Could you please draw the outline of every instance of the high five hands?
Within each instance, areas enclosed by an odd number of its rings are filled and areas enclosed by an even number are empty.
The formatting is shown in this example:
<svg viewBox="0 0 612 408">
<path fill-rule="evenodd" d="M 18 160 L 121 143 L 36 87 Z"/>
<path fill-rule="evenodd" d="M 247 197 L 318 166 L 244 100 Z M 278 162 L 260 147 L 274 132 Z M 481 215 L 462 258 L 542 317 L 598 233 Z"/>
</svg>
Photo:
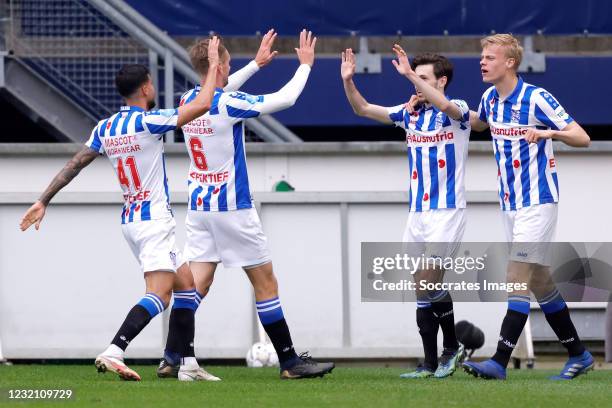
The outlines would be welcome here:
<svg viewBox="0 0 612 408">
<path fill-rule="evenodd" d="M 260 68 L 267 65 L 278 55 L 278 51 L 272 51 L 273 44 L 277 36 L 277 34 L 274 29 L 270 29 L 263 37 L 258 51 L 255 57 L 255 61 Z"/>
<path fill-rule="evenodd" d="M 341 75 L 342 79 L 346 81 L 351 79 L 354 76 L 356 68 L 355 56 L 352 49 L 348 47 L 341 55 L 342 60 L 341 69 Z"/>
<path fill-rule="evenodd" d="M 397 60 L 393 59 L 392 62 L 394 66 L 400 75 L 407 76 L 415 73 L 411 66 L 406 53 L 399 44 L 394 44 L 392 49 L 396 56 Z"/>
<path fill-rule="evenodd" d="M 306 64 L 312 67 L 314 63 L 315 55 L 315 48 L 317 37 L 313 37 L 312 32 L 304 29 L 300 33 L 299 44 L 299 48 L 295 48 L 300 64 Z"/>
</svg>

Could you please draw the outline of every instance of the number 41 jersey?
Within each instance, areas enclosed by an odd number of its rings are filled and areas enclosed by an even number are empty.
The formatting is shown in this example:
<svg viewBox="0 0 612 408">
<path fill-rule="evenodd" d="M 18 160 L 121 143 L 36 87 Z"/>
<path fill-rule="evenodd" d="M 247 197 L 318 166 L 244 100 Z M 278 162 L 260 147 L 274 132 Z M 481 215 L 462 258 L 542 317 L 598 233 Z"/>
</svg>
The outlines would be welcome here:
<svg viewBox="0 0 612 408">
<path fill-rule="evenodd" d="M 119 112 L 106 119 L 99 121 L 85 145 L 102 154 L 106 154 L 116 171 L 125 201 L 121 216 L 122 224 L 163 218 L 172 216 L 164 158 L 163 134 L 176 128 L 178 116 L 177 109 L 154 110 L 146 112 L 142 108 L 131 106 L 123 106 Z"/>
<path fill-rule="evenodd" d="M 228 211 L 252 208 L 253 206 L 249 185 L 245 152 L 244 123 L 245 119 L 259 116 L 261 107 L 264 102 L 264 96 L 257 96 L 239 92 L 225 92 L 218 88 L 215 92 L 210 111 L 182 127 L 187 148 L 191 159 L 188 180 L 189 200 L 188 209 L 195 211 Z M 197 87 L 188 91 L 182 96 L 180 104 L 188 103 L 196 97 L 201 87 Z"/>
</svg>

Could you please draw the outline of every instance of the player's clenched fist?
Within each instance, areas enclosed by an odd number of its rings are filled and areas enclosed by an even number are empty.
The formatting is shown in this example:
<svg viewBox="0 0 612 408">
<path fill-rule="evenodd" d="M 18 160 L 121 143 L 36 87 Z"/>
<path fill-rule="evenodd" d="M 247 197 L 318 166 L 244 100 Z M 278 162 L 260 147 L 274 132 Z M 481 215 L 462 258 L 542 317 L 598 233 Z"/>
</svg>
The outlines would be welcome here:
<svg viewBox="0 0 612 408">
<path fill-rule="evenodd" d="M 295 48 L 300 64 L 306 64 L 312 67 L 314 63 L 315 55 L 315 51 L 314 53 L 317 38 L 312 36 L 312 32 L 304 29 L 300 32 L 299 44 L 299 48 Z"/>
<path fill-rule="evenodd" d="M 341 69 L 341 76 L 343 80 L 350 80 L 354 76 L 356 68 L 355 57 L 352 49 L 348 48 L 343 52 L 341 56 L 342 60 Z"/>
<path fill-rule="evenodd" d="M 554 133 L 550 130 L 542 130 L 530 128 L 525 135 L 525 140 L 529 143 L 537 143 L 539 140 L 552 138 L 553 134 Z"/>
<path fill-rule="evenodd" d="M 413 94 L 410 98 L 409 101 L 404 104 L 404 106 L 406 110 L 409 114 L 411 114 L 416 111 L 419 103 L 419 97 Z"/>
<path fill-rule="evenodd" d="M 29 228 L 34 223 L 36 230 L 38 230 L 43 219 L 46 211 L 46 206 L 39 201 L 37 201 L 28 209 L 22 218 L 20 225 L 20 230 L 24 231 Z"/>
</svg>

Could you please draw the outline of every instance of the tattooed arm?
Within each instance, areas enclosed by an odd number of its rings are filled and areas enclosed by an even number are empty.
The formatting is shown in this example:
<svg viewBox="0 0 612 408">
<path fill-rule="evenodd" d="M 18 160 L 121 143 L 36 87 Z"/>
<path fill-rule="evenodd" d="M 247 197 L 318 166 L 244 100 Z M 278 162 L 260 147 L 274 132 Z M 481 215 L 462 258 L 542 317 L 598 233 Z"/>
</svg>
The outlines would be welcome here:
<svg viewBox="0 0 612 408">
<path fill-rule="evenodd" d="M 21 230 L 24 231 L 34 223 L 37 231 L 45 214 L 46 208 L 52 198 L 73 179 L 78 175 L 81 170 L 92 162 L 100 153 L 88 147 L 84 147 L 69 160 L 64 167 L 54 178 L 40 197 L 25 213 L 20 223 Z"/>
</svg>

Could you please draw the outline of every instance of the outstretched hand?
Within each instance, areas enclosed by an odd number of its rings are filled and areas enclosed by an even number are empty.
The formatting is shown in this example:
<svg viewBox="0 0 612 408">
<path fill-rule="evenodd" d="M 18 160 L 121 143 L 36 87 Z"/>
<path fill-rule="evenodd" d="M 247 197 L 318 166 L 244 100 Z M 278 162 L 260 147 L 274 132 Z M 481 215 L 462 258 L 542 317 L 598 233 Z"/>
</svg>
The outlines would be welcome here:
<svg viewBox="0 0 612 408">
<path fill-rule="evenodd" d="M 207 57 L 210 65 L 217 64 L 219 64 L 220 59 L 218 50 L 220 42 L 219 38 L 217 36 L 213 36 L 209 41 L 207 52 Z"/>
<path fill-rule="evenodd" d="M 277 34 L 274 29 L 270 29 L 263 37 L 258 51 L 255 57 L 255 61 L 260 68 L 268 64 L 278 55 L 278 51 L 272 51 L 272 47 L 277 36 Z"/>
<path fill-rule="evenodd" d="M 41 222 L 44 217 L 46 211 L 46 207 L 41 201 L 36 201 L 26 212 L 22 218 L 20 224 L 20 229 L 23 231 L 27 230 L 31 225 L 35 224 L 35 229 L 39 230 Z"/>
<path fill-rule="evenodd" d="M 341 55 L 342 60 L 341 67 L 341 76 L 343 80 L 350 80 L 354 76 L 356 68 L 355 56 L 352 49 L 348 48 Z"/>
<path fill-rule="evenodd" d="M 395 67 L 400 75 L 406 76 L 414 72 L 409 62 L 408 57 L 406 53 L 399 44 L 394 44 L 393 48 L 393 52 L 394 52 L 398 60 L 392 60 L 392 62 Z"/>
<path fill-rule="evenodd" d="M 299 48 L 295 48 L 300 64 L 307 64 L 312 67 L 314 63 L 315 55 L 315 51 L 314 53 L 317 38 L 312 36 L 312 32 L 304 29 L 300 33 L 299 44 Z"/>
</svg>

